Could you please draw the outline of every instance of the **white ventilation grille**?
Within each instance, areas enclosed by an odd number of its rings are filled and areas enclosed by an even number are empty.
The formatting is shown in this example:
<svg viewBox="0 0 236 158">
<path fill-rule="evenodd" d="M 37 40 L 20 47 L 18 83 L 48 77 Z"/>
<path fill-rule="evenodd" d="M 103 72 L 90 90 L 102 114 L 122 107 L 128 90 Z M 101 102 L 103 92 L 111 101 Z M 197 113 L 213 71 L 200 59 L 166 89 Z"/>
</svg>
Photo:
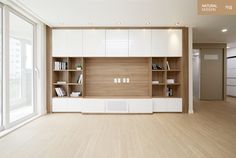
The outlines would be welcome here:
<svg viewBox="0 0 236 158">
<path fill-rule="evenodd" d="M 106 112 L 115 113 L 127 113 L 128 111 L 128 106 L 126 101 L 124 101 L 120 100 L 122 101 L 107 101 L 106 110 Z"/>
</svg>

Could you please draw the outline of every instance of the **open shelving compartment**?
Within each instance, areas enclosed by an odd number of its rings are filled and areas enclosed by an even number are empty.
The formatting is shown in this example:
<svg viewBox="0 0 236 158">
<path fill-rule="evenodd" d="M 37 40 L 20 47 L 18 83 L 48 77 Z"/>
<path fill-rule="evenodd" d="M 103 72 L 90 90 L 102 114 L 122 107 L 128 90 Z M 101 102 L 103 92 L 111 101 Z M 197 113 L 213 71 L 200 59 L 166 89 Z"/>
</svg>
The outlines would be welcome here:
<svg viewBox="0 0 236 158">
<path fill-rule="evenodd" d="M 181 66 L 181 57 L 167 57 L 167 60 L 169 64 L 169 68 L 171 69 L 167 69 L 167 76 L 166 81 L 170 79 L 174 80 L 174 82 L 172 83 L 165 83 L 167 84 L 167 97 L 171 97 L 180 98 L 181 96 L 181 77 L 182 73 Z M 168 92 L 172 91 L 170 92 L 172 93 L 168 93 Z M 171 95 L 168 96 L 168 94 L 169 94 Z"/>
<path fill-rule="evenodd" d="M 80 92 L 81 94 L 80 96 L 84 95 L 83 94 L 83 79 L 81 83 L 78 83 L 78 81 L 80 77 L 80 75 L 83 75 L 83 58 L 73 57 L 53 57 L 52 68 L 53 66 L 52 79 L 53 84 L 52 95 L 54 97 L 59 97 L 56 92 L 55 88 L 62 88 L 64 92 L 65 90 L 66 95 L 63 97 L 70 97 L 70 94 L 73 92 Z M 55 61 L 56 62 L 64 62 L 66 63 L 66 67 L 62 69 L 56 69 Z M 77 67 L 79 64 L 82 68 L 81 69 L 77 69 Z"/>
<path fill-rule="evenodd" d="M 163 97 L 165 96 L 166 86 L 166 58 L 164 57 L 153 57 L 152 60 L 152 97 Z"/>
</svg>

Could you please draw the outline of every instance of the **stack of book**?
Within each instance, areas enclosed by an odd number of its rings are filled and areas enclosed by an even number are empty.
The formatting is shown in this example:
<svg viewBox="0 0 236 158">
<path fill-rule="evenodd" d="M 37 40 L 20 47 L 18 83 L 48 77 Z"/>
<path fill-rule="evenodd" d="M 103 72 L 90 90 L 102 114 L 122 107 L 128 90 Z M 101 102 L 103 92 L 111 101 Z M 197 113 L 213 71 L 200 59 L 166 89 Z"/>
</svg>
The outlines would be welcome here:
<svg viewBox="0 0 236 158">
<path fill-rule="evenodd" d="M 79 97 L 81 94 L 81 92 L 71 92 L 70 97 Z"/>
<path fill-rule="evenodd" d="M 159 84 L 159 81 L 152 81 L 152 84 Z"/>
<path fill-rule="evenodd" d="M 54 64 L 54 69 L 57 70 L 66 70 L 67 68 L 67 62 L 65 62 L 55 61 Z"/>
<path fill-rule="evenodd" d="M 61 97 L 66 96 L 66 93 L 62 87 L 59 87 L 55 88 L 56 93 L 58 97 Z"/>
</svg>

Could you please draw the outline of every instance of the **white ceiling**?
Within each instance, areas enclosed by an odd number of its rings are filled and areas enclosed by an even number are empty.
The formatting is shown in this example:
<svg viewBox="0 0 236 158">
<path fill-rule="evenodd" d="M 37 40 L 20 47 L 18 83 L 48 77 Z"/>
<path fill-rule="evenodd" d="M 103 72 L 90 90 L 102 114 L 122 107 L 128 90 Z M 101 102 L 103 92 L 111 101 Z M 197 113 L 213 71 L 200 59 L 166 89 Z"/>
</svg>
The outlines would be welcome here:
<svg viewBox="0 0 236 158">
<path fill-rule="evenodd" d="M 231 47 L 236 46 L 236 16 L 201 16 L 197 15 L 197 0 L 12 0 L 31 11 L 48 25 L 57 27 L 70 26 L 174 26 L 177 22 L 185 26 L 189 26 L 194 28 L 193 32 L 194 42 L 225 42 L 231 45 Z M 225 33 L 220 32 L 222 28 L 227 28 L 229 31 Z M 145 24 L 149 22 L 151 24 Z"/>
</svg>

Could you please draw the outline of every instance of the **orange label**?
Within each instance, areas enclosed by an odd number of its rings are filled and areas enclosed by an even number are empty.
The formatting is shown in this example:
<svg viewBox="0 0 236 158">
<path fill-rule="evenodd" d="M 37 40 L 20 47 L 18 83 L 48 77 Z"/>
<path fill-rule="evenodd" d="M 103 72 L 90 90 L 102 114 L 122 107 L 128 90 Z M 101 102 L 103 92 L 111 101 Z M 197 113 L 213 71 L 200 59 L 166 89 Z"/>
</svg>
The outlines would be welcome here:
<svg viewBox="0 0 236 158">
<path fill-rule="evenodd" d="M 201 15 L 236 15 L 236 0 L 198 0 L 198 14 Z"/>
</svg>

